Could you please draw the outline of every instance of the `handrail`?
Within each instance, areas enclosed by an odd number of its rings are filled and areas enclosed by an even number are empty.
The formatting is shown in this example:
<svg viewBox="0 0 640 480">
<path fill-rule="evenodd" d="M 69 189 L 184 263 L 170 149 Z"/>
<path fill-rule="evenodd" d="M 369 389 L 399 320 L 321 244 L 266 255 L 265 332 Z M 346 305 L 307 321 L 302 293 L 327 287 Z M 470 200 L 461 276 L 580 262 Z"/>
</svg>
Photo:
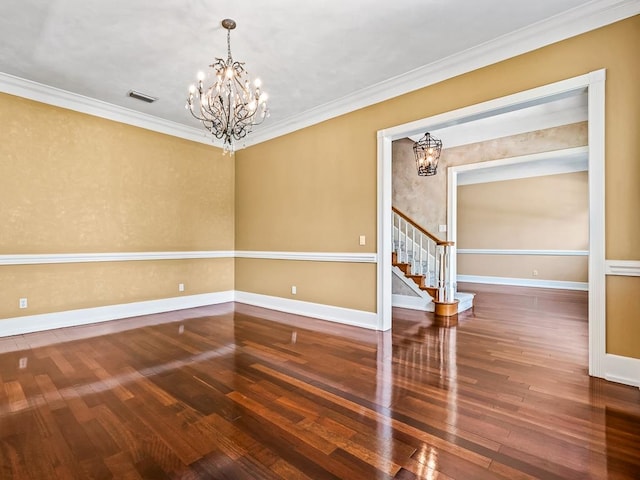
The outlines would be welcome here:
<svg viewBox="0 0 640 480">
<path fill-rule="evenodd" d="M 439 239 L 434 235 L 429 232 L 422 227 L 415 221 L 399 210 L 395 207 L 392 206 L 392 211 L 409 223 L 416 229 L 435 242 L 438 246 L 454 246 L 455 242 L 448 241 L 444 241 Z"/>
<path fill-rule="evenodd" d="M 421 289 L 433 288 L 433 293 L 429 292 L 436 306 L 441 305 L 440 313 L 436 310 L 436 314 L 448 316 L 456 313 L 450 307 L 456 304 L 455 297 L 455 283 L 451 276 L 451 259 L 454 242 L 440 240 L 434 235 L 427 231 L 408 216 L 392 206 L 393 216 L 393 224 L 392 239 L 395 256 L 394 262 L 403 273 L 417 283 Z"/>
</svg>

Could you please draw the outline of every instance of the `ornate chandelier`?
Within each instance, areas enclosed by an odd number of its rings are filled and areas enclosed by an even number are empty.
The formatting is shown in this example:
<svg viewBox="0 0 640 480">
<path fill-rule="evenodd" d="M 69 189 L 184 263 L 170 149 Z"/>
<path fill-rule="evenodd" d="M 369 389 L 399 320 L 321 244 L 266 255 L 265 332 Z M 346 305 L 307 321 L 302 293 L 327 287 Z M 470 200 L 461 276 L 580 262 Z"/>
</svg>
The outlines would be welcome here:
<svg viewBox="0 0 640 480">
<path fill-rule="evenodd" d="M 441 153 L 442 145 L 442 141 L 431 136 L 428 131 L 421 139 L 414 143 L 413 149 L 416 161 L 417 170 L 419 176 L 431 176 L 436 174 L 437 172 L 438 161 Z"/>
<path fill-rule="evenodd" d="M 199 72 L 197 78 L 199 83 L 190 86 L 186 107 L 217 139 L 222 139 L 224 154 L 234 152 L 233 140 L 241 140 L 251 131 L 253 126 L 260 125 L 269 114 L 266 103 L 268 94 L 261 91 L 261 83 L 258 78 L 252 84 L 243 63 L 233 60 L 230 47 L 230 31 L 236 27 L 235 20 L 225 19 L 220 23 L 227 31 L 227 43 L 228 49 L 226 61 L 217 57 L 211 67 L 215 76 L 215 83 L 209 87 L 205 87 L 203 82 L 206 76 L 203 72 Z"/>
</svg>

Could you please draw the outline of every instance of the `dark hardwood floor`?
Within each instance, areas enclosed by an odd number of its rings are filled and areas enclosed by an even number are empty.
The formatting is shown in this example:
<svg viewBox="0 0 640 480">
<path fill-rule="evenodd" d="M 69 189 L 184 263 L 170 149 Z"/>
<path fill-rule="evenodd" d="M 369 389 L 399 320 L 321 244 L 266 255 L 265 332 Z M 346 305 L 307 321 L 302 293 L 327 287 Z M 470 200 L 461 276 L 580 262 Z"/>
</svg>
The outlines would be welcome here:
<svg viewBox="0 0 640 480">
<path fill-rule="evenodd" d="M 640 389 L 587 377 L 587 293 L 465 284 L 460 290 L 477 292 L 475 310 L 459 316 L 456 326 L 433 318 L 432 314 L 396 309 L 392 332 L 373 332 L 235 303 L 94 325 L 0 339 L 0 479 L 114 478 L 121 479 L 466 479 L 640 479 Z"/>
</svg>

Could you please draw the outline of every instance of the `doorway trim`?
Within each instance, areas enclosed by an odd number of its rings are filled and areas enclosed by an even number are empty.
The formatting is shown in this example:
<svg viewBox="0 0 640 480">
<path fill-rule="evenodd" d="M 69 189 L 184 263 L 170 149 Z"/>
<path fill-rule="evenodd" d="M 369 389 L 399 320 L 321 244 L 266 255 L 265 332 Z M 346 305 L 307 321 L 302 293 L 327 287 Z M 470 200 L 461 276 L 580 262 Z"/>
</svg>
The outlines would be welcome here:
<svg viewBox="0 0 640 480">
<path fill-rule="evenodd" d="M 499 114 L 517 110 L 583 92 L 588 91 L 588 124 L 589 216 L 589 375 L 605 378 L 606 342 L 605 237 L 605 186 L 604 182 L 605 166 L 605 88 L 606 70 L 600 69 L 586 74 L 528 90 L 378 131 L 377 136 L 377 214 L 378 221 L 377 236 L 377 330 L 391 329 L 392 318 L 391 259 L 392 246 L 391 237 L 392 220 L 391 216 L 392 194 L 392 141 L 455 124 L 465 123 Z M 451 190 L 451 177 L 448 184 Z"/>
</svg>

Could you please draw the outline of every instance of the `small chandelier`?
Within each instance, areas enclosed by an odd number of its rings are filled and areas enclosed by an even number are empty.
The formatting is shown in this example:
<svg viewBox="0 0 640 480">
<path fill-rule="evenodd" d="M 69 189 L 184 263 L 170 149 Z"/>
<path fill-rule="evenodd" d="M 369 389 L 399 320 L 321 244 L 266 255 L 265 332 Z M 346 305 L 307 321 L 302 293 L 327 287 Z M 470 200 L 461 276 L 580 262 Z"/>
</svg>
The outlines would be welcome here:
<svg viewBox="0 0 640 480">
<path fill-rule="evenodd" d="M 433 137 L 427 132 L 419 141 L 415 142 L 413 148 L 416 161 L 417 170 L 419 176 L 431 176 L 436 174 L 437 172 L 438 161 L 441 153 L 442 145 L 442 141 Z"/>
<path fill-rule="evenodd" d="M 204 72 L 199 72 L 197 77 L 198 81 L 197 85 L 191 85 L 186 106 L 194 117 L 202 122 L 203 126 L 213 134 L 215 138 L 223 140 L 223 148 L 224 154 L 234 152 L 233 140 L 241 140 L 251 131 L 253 126 L 260 125 L 269 114 L 266 103 L 268 94 L 261 91 L 261 83 L 258 78 L 252 84 L 243 63 L 233 60 L 230 47 L 230 31 L 236 27 L 235 20 L 225 19 L 220 23 L 227 31 L 227 43 L 228 49 L 226 61 L 216 57 L 215 62 L 210 66 L 213 70 L 215 77 L 215 84 L 206 88 L 203 83 L 205 76 Z"/>
</svg>

